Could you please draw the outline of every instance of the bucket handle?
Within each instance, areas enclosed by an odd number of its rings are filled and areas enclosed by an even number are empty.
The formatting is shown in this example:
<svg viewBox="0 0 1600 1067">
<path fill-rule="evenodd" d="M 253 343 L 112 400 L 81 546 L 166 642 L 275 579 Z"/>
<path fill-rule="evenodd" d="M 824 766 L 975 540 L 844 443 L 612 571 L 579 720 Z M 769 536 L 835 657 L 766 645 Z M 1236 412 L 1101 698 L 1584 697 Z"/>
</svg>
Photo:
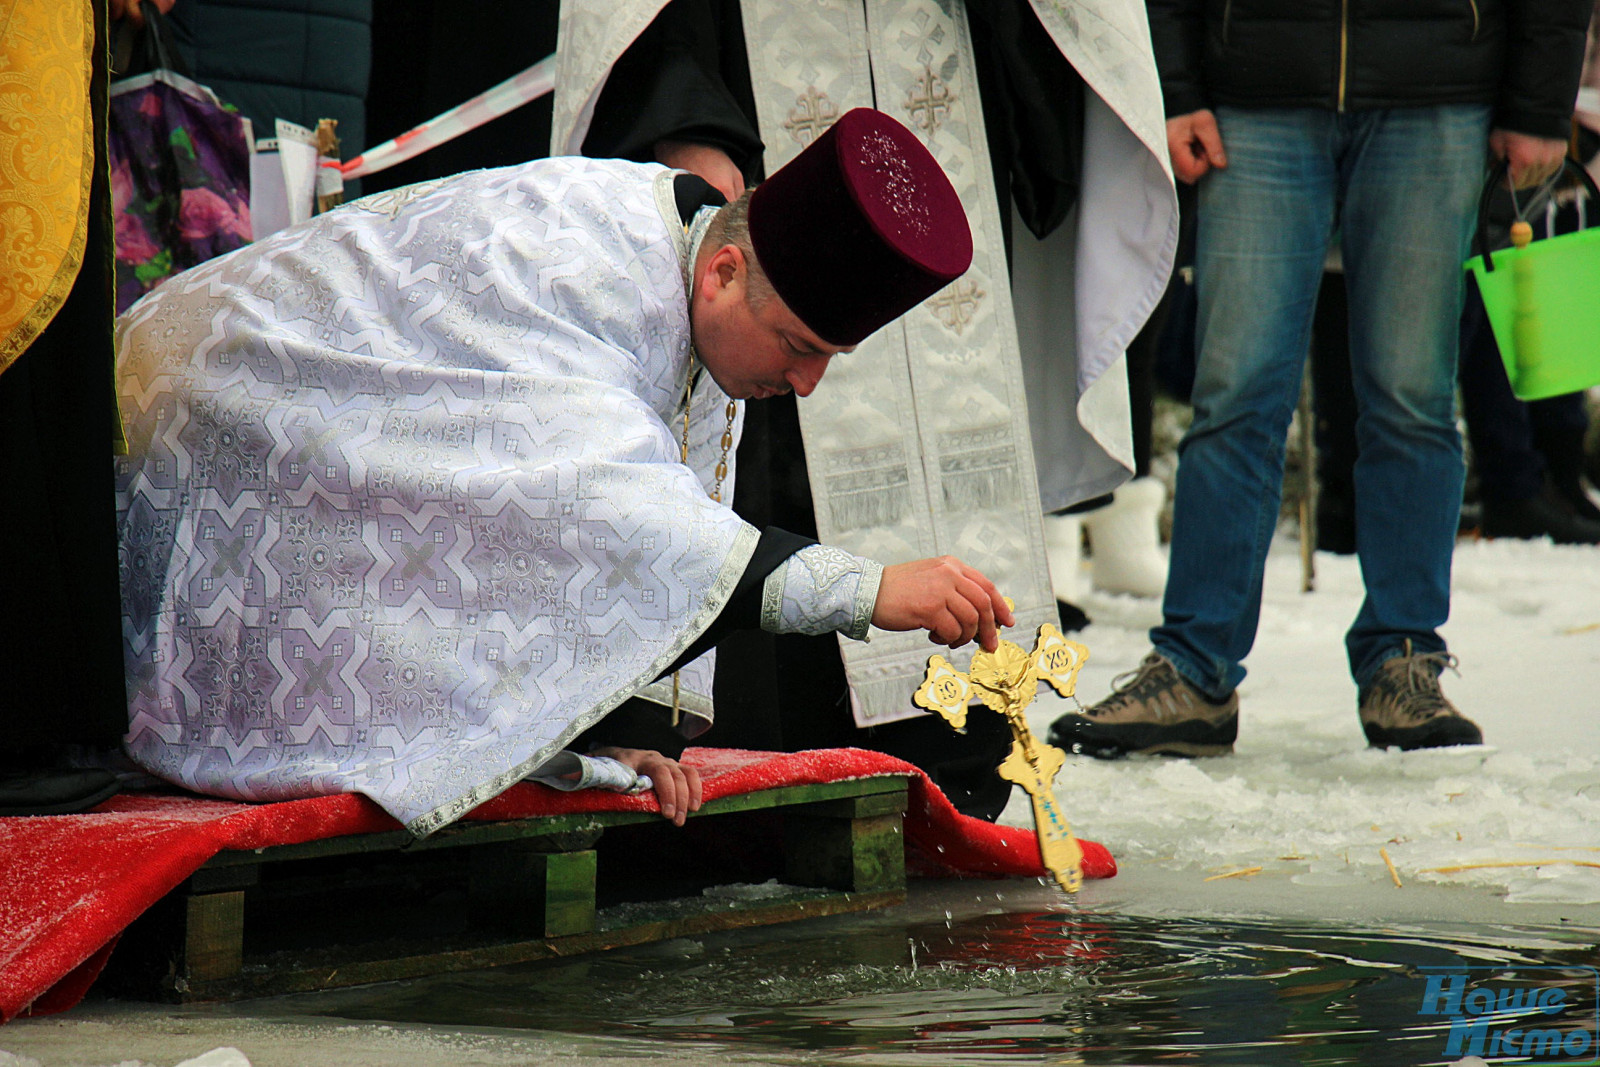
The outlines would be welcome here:
<svg viewBox="0 0 1600 1067">
<path fill-rule="evenodd" d="M 1493 272 L 1495 268 L 1486 241 L 1488 213 L 1492 194 L 1508 173 L 1508 161 L 1502 158 L 1492 168 L 1485 182 L 1480 198 L 1477 230 L 1473 240 L 1477 251 L 1482 258 L 1486 272 Z M 1600 189 L 1584 167 L 1568 156 L 1564 156 L 1562 172 L 1558 172 L 1558 178 L 1568 168 L 1575 170 L 1593 203 L 1600 206 Z"/>
</svg>

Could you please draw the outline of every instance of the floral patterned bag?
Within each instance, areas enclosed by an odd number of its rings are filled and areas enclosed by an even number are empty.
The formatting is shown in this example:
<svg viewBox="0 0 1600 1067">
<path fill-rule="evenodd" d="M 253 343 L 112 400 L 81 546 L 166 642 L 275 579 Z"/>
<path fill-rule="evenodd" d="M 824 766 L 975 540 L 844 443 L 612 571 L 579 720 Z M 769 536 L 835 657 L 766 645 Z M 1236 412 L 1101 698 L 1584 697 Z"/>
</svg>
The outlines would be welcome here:
<svg viewBox="0 0 1600 1067">
<path fill-rule="evenodd" d="M 173 69 L 158 16 L 145 27 L 146 51 L 154 54 L 153 70 L 110 85 L 109 137 L 116 251 L 116 309 L 119 314 L 145 293 L 175 273 L 251 242 L 249 207 L 250 123 L 226 107 L 210 90 Z"/>
</svg>

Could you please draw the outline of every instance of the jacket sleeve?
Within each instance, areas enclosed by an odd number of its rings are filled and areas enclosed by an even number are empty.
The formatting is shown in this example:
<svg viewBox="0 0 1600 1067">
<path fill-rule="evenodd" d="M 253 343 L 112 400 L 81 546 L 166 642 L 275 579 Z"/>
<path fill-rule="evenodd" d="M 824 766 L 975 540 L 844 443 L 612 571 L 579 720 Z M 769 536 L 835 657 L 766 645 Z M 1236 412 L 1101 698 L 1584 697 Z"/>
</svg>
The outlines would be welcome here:
<svg viewBox="0 0 1600 1067">
<path fill-rule="evenodd" d="M 1204 0 L 1147 0 L 1147 9 L 1155 57 L 1162 86 L 1166 116 L 1172 117 L 1207 108 L 1210 104 L 1204 83 L 1202 59 L 1204 40 Z"/>
<path fill-rule="evenodd" d="M 1508 0 L 1506 71 L 1495 118 L 1495 126 L 1530 135 L 1566 139 L 1569 135 L 1592 8 L 1590 0 Z"/>
</svg>

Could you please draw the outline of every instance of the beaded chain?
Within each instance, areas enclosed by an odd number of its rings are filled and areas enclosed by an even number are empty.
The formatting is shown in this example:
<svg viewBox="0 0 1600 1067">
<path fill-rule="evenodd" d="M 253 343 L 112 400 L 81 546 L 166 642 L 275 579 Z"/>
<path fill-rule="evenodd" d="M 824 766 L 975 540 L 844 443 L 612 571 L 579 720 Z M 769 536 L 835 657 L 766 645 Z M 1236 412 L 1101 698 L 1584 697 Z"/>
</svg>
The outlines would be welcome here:
<svg viewBox="0 0 1600 1067">
<path fill-rule="evenodd" d="M 725 405 L 726 425 L 720 441 L 720 457 L 714 472 L 715 477 L 714 486 L 709 495 L 713 501 L 720 503 L 722 489 L 728 470 L 728 457 L 733 444 L 733 431 L 738 409 L 736 400 L 730 398 Z M 691 349 L 689 375 L 686 383 L 682 434 L 681 439 L 681 460 L 687 465 L 689 456 L 690 404 L 699 360 Z"/>
</svg>

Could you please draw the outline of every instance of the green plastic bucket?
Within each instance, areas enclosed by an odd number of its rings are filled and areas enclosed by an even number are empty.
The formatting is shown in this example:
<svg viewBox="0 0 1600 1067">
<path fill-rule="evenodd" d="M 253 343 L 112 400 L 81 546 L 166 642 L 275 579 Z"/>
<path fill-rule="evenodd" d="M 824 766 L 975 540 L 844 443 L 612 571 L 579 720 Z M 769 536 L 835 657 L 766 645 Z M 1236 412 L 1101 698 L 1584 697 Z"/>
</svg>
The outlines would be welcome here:
<svg viewBox="0 0 1600 1067">
<path fill-rule="evenodd" d="M 1600 383 L 1600 225 L 1584 230 L 1534 241 L 1522 249 L 1510 249 L 1474 256 L 1464 265 L 1475 276 L 1514 394 L 1525 401 L 1578 392 Z M 1600 211 L 1600 199 L 1591 200 L 1590 212 Z"/>
</svg>

